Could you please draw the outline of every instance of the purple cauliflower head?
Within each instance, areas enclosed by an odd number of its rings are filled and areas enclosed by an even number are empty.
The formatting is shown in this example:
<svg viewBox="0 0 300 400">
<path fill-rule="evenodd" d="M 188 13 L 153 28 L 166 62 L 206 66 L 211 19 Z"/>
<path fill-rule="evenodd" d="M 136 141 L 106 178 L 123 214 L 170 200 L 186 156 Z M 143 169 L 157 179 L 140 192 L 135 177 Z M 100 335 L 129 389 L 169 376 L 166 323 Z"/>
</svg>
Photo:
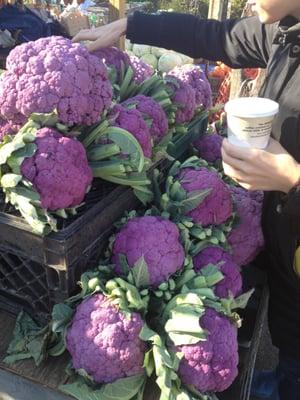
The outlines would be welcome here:
<svg viewBox="0 0 300 400">
<path fill-rule="evenodd" d="M 21 166 L 22 175 L 31 182 L 40 196 L 42 208 L 52 210 L 74 207 L 80 204 L 84 199 L 87 189 L 93 180 L 92 172 L 88 164 L 85 149 L 81 143 L 73 138 L 63 136 L 55 130 L 51 128 L 43 128 L 38 131 L 35 142 L 37 149 L 33 156 L 25 159 Z"/>
<path fill-rule="evenodd" d="M 238 373 L 237 364 L 238 366 L 238 355 L 237 328 L 231 324 L 228 318 L 219 314 L 213 309 L 207 308 L 205 313 L 200 319 L 200 326 L 204 329 L 208 331 L 208 336 L 206 341 L 201 341 L 195 344 L 178 346 L 175 349 L 183 353 L 183 357 L 180 362 L 178 374 L 183 384 L 192 386 L 201 392 L 220 392 L 225 390 L 232 384 Z"/>
<path fill-rule="evenodd" d="M 195 271 L 199 271 L 205 266 L 209 264 L 216 265 L 222 273 L 225 278 L 215 285 L 215 292 L 217 296 L 223 298 L 227 298 L 231 294 L 235 297 L 241 293 L 242 287 L 242 280 L 240 272 L 238 267 L 230 254 L 219 247 L 209 246 L 203 250 L 193 258 L 193 262 Z"/>
<path fill-rule="evenodd" d="M 150 286 L 157 287 L 161 283 L 167 280 L 173 274 L 180 270 L 183 266 L 185 255 L 183 247 L 180 242 L 179 231 L 176 224 L 168 220 L 153 216 L 145 216 L 131 219 L 117 234 L 113 246 L 112 253 L 113 255 L 112 260 L 116 267 L 116 271 L 119 275 L 122 271 L 118 256 L 122 254 L 126 256 L 129 267 L 133 267 L 138 260 L 143 256 L 148 268 Z"/>
<path fill-rule="evenodd" d="M 152 67 L 141 60 L 138 57 L 134 56 L 130 56 L 130 62 L 134 72 L 134 80 L 137 84 L 141 84 L 143 82 L 148 78 L 153 75 L 154 71 Z"/>
<path fill-rule="evenodd" d="M 205 134 L 194 142 L 193 144 L 195 148 L 199 152 L 199 156 L 208 162 L 212 163 L 218 160 L 222 160 L 221 149 L 223 138 L 223 137 L 217 134 Z"/>
<path fill-rule="evenodd" d="M 96 294 L 83 301 L 77 308 L 71 324 L 67 331 L 66 340 L 66 347 L 72 357 L 73 365 L 75 369 L 84 369 L 97 383 L 109 383 L 119 379 L 143 373 L 143 365 L 145 350 L 145 344 L 139 337 L 139 335 L 144 323 L 141 317 L 138 313 L 132 313 L 129 319 L 110 302 L 111 301 L 101 294 Z"/>
<path fill-rule="evenodd" d="M 124 52 L 114 47 L 109 47 L 107 48 L 99 49 L 92 53 L 95 56 L 99 59 L 108 67 L 114 67 L 118 75 L 119 78 L 120 76 L 121 71 L 122 67 L 123 64 L 125 67 L 130 65 L 130 59 L 127 53 Z"/>
<path fill-rule="evenodd" d="M 228 241 L 232 249 L 232 253 L 233 259 L 238 266 L 243 266 L 251 262 L 264 247 L 264 238 L 261 223 L 263 193 L 258 191 L 252 192 L 239 187 L 231 186 L 230 189 L 233 195 L 237 210 L 237 214 L 239 218 L 239 224 L 231 230 L 228 237 Z"/>
<path fill-rule="evenodd" d="M 184 64 L 186 65 L 176 67 L 167 74 L 177 77 L 180 80 L 190 85 L 194 89 L 195 93 L 195 101 L 197 107 L 201 106 L 206 109 L 212 106 L 212 93 L 210 84 L 205 74 L 202 70 L 200 66 L 195 65 L 191 64 Z"/>
<path fill-rule="evenodd" d="M 122 103 L 123 106 L 129 106 L 135 104 L 136 106 L 135 108 L 139 111 L 147 118 L 151 119 L 150 133 L 155 143 L 157 143 L 167 134 L 168 130 L 168 121 L 167 116 L 160 104 L 150 97 L 142 95 L 138 95 L 129 99 Z"/>
<path fill-rule="evenodd" d="M 22 124 L 33 113 L 48 113 L 57 110 L 60 121 L 69 125 L 78 124 L 85 124 L 90 125 L 99 121 L 103 111 L 111 105 L 112 95 L 112 88 L 109 81 L 106 67 L 94 56 L 89 54 L 86 48 L 79 44 L 73 44 L 69 39 L 53 36 L 22 44 L 11 51 L 7 59 L 7 72 L 1 76 L 0 85 L 0 113 L 7 120 Z"/>
<path fill-rule="evenodd" d="M 167 74 L 167 86 L 171 89 L 172 93 L 171 98 L 172 103 L 176 105 L 178 108 L 175 115 L 175 119 L 177 124 L 188 122 L 194 117 L 196 106 L 195 96 L 195 92 L 193 88 L 187 83 L 181 81 L 177 78 L 172 76 L 170 77 Z M 168 79 L 168 77 L 172 79 Z"/>
<path fill-rule="evenodd" d="M 122 128 L 126 130 L 132 134 L 137 140 L 141 146 L 145 157 L 151 158 L 152 152 L 152 143 L 150 131 L 145 121 L 141 112 L 136 109 L 129 109 L 119 104 L 116 104 L 111 111 L 110 116 L 113 121 L 112 125 Z"/>
<path fill-rule="evenodd" d="M 181 170 L 178 178 L 183 188 L 188 192 L 198 191 L 207 189 L 211 189 L 211 190 L 207 197 L 194 209 L 188 213 L 195 223 L 198 223 L 204 226 L 213 225 L 218 225 L 224 223 L 232 214 L 233 208 L 231 194 L 230 190 L 218 175 L 217 173 L 205 168 L 195 169 L 189 168 L 185 168 Z"/>
</svg>

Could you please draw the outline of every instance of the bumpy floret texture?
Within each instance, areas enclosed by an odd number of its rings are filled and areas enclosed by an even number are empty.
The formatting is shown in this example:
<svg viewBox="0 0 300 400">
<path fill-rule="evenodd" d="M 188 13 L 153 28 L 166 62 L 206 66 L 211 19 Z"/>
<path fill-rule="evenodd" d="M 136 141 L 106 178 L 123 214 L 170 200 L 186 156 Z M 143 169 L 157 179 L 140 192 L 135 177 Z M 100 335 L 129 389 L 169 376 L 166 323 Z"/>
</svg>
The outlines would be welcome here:
<svg viewBox="0 0 300 400">
<path fill-rule="evenodd" d="M 223 139 L 221 135 L 215 134 L 205 134 L 193 143 L 194 147 L 198 150 L 199 154 L 200 157 L 207 161 L 212 163 L 222 158 L 221 152 L 221 148 Z"/>
<path fill-rule="evenodd" d="M 117 234 L 115 240 L 112 251 L 113 255 L 112 259 L 116 267 L 116 272 L 120 274 L 122 270 L 119 260 L 119 255 L 122 254 L 126 256 L 129 266 L 132 267 L 143 256 L 148 268 L 150 285 L 155 287 L 167 280 L 173 274 L 180 270 L 183 266 L 185 256 L 183 247 L 180 242 L 178 227 L 172 222 L 159 217 L 149 216 L 132 218 Z"/>
<path fill-rule="evenodd" d="M 167 134 L 168 130 L 168 120 L 166 114 L 160 104 L 150 97 L 142 95 L 137 95 L 127 100 L 122 104 L 125 106 L 135 104 L 137 110 L 141 112 L 143 116 L 151 121 L 150 133 L 155 143 L 157 143 Z"/>
<path fill-rule="evenodd" d="M 201 392 L 220 392 L 225 390 L 232 384 L 238 373 L 237 365 L 238 364 L 237 328 L 233 326 L 227 318 L 217 313 L 215 310 L 208 308 L 205 313 L 200 319 L 200 326 L 208 332 L 207 340 L 198 342 L 197 344 L 178 346 L 176 349 L 184 354 L 179 367 L 179 375 L 183 383 L 194 387 Z"/>
<path fill-rule="evenodd" d="M 135 56 L 130 56 L 131 67 L 133 68 L 134 74 L 134 81 L 138 84 L 139 84 L 143 82 L 148 78 L 153 75 L 153 68 L 149 65 L 144 62 L 137 57 Z"/>
<path fill-rule="evenodd" d="M 9 122 L 5 120 L 0 118 L 0 140 L 1 142 L 4 137 L 4 136 L 9 135 L 13 135 L 15 132 L 14 128 L 13 130 L 13 125 Z"/>
<path fill-rule="evenodd" d="M 108 67 L 114 67 L 118 73 L 118 77 L 120 77 L 121 69 L 122 69 L 122 65 L 125 67 L 129 65 L 130 65 L 130 59 L 127 53 L 124 52 L 114 47 L 110 47 L 106 48 L 100 49 L 92 53 L 95 56 L 99 59 Z"/>
<path fill-rule="evenodd" d="M 175 76 L 183 82 L 187 83 L 194 89 L 195 93 L 195 97 L 196 107 L 201 106 L 206 109 L 212 106 L 212 93 L 209 81 L 206 77 L 200 66 L 195 65 L 191 64 L 184 64 L 186 65 L 176 67 L 168 73 L 170 75 Z"/>
<path fill-rule="evenodd" d="M 145 121 L 141 112 L 136 109 L 129 109 L 119 104 L 115 105 L 110 114 L 110 116 L 113 120 L 113 125 L 124 129 L 131 133 L 137 140 L 141 146 L 143 152 L 146 157 L 151 158 L 152 152 L 152 143 L 150 131 Z"/>
<path fill-rule="evenodd" d="M 221 298 L 225 298 L 231 295 L 235 297 L 241 293 L 242 287 L 242 280 L 239 268 L 233 260 L 232 256 L 221 248 L 213 246 L 209 246 L 203 250 L 197 255 L 193 259 L 193 263 L 195 271 L 201 271 L 202 268 L 209 264 L 216 265 L 223 275 L 224 279 L 215 285 L 215 292 L 217 296 Z"/>
<path fill-rule="evenodd" d="M 6 119 L 15 123 L 24 123 L 27 117 L 34 112 L 45 113 L 51 112 L 56 109 L 61 122 L 71 125 L 76 124 L 85 124 L 89 125 L 98 122 L 103 111 L 110 106 L 112 97 L 112 88 L 109 81 L 105 65 L 94 56 L 90 55 L 86 48 L 79 44 L 74 44 L 68 39 L 54 36 L 23 44 L 12 50 L 7 59 L 7 72 L 2 75 L 0 83 L 0 113 Z"/>
<path fill-rule="evenodd" d="M 233 208 L 231 194 L 230 190 L 218 175 L 217 173 L 205 168 L 195 169 L 189 168 L 185 168 L 181 170 L 178 178 L 183 188 L 188 192 L 200 191 L 207 189 L 212 190 L 197 207 L 187 214 L 192 217 L 193 221 L 204 226 L 213 225 L 218 225 L 224 223 L 232 214 Z"/>
<path fill-rule="evenodd" d="M 145 345 L 139 337 L 140 332 L 143 326 L 143 321 L 141 317 L 138 313 L 132 313 L 129 319 L 120 311 L 105 297 L 101 294 L 96 294 L 82 302 L 77 308 L 72 323 L 67 332 L 66 341 L 66 346 L 72 357 L 73 365 L 75 369 L 84 369 L 97 383 L 109 383 L 119 379 L 139 374 L 143 372 L 143 364 L 145 349 Z"/>
<path fill-rule="evenodd" d="M 231 246 L 233 259 L 239 266 L 243 266 L 251 262 L 264 247 L 264 238 L 261 223 L 262 208 L 263 196 L 262 192 L 256 191 L 254 192 L 248 191 L 242 188 L 232 186 L 231 189 L 237 209 L 237 214 L 239 218 L 239 224 L 233 228 L 228 237 L 228 241 Z"/>
<path fill-rule="evenodd" d="M 75 139 L 64 136 L 52 128 L 43 128 L 38 131 L 35 142 L 37 149 L 33 156 L 25 159 L 21 166 L 22 175 L 33 184 L 40 197 L 42 208 L 52 210 L 61 209 L 78 206 L 83 200 L 87 190 L 92 181 L 92 172 L 88 164 L 85 149 L 81 143 Z"/>
<path fill-rule="evenodd" d="M 193 88 L 188 84 L 179 80 L 179 79 L 175 77 L 171 77 L 173 82 L 169 81 L 167 84 L 170 88 L 172 93 L 171 100 L 178 108 L 175 115 L 175 119 L 177 124 L 188 122 L 194 117 L 196 106 L 195 96 L 195 92 Z"/>
</svg>

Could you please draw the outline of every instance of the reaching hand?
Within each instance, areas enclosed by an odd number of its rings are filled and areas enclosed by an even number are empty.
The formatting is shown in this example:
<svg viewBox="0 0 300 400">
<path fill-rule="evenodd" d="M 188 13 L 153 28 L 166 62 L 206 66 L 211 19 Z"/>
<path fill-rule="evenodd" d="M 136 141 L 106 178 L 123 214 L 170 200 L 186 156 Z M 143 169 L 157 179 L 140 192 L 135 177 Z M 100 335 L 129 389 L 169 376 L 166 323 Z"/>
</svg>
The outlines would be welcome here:
<svg viewBox="0 0 300 400">
<path fill-rule="evenodd" d="M 229 143 L 227 139 L 223 139 L 222 150 L 222 155 L 224 172 L 239 183 L 244 188 L 250 190 L 279 191 L 286 193 L 295 185 L 299 182 L 300 174 L 300 166 L 292 156 L 283 148 L 279 142 L 271 138 L 267 149 L 244 148 L 235 146 Z"/>
<path fill-rule="evenodd" d="M 106 25 L 96 28 L 81 30 L 72 40 L 73 42 L 90 41 L 92 42 L 87 45 L 88 51 L 94 51 L 98 49 L 112 46 L 120 37 L 126 33 L 127 25 L 127 17 L 122 19 L 118 20 Z"/>
</svg>

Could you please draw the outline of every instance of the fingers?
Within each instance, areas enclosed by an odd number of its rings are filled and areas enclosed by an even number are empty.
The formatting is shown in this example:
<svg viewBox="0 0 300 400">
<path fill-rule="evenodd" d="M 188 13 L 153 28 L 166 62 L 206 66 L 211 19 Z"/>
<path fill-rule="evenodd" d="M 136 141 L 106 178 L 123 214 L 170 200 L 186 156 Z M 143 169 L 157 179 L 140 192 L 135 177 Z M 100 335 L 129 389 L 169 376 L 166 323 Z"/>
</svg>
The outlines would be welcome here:
<svg viewBox="0 0 300 400">
<path fill-rule="evenodd" d="M 223 141 L 222 146 L 228 155 L 235 159 L 246 160 L 250 159 L 255 156 L 257 149 L 244 147 L 236 146 L 232 144 L 225 138 Z"/>
<path fill-rule="evenodd" d="M 87 29 L 79 31 L 72 39 L 72 42 L 75 43 L 87 40 L 94 40 L 95 38 L 95 34 L 94 30 L 88 29 Z"/>
<path fill-rule="evenodd" d="M 222 155 L 222 158 L 223 162 L 238 170 L 239 170 L 243 171 L 245 167 L 244 163 L 245 162 L 240 159 L 230 155 L 227 151 L 226 145 L 222 145 L 221 151 Z"/>
</svg>

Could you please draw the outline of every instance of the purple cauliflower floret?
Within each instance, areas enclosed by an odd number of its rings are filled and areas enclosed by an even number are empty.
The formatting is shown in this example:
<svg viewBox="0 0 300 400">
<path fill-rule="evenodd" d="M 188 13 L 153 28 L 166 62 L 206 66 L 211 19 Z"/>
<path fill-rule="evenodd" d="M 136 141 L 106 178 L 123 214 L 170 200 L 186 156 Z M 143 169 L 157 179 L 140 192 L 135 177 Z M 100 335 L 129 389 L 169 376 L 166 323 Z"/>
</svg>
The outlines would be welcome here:
<svg viewBox="0 0 300 400">
<path fill-rule="evenodd" d="M 3 140 L 4 136 L 9 135 L 14 135 L 16 132 L 13 125 L 9 122 L 5 120 L 0 118 L 0 142 Z"/>
<path fill-rule="evenodd" d="M 168 121 L 167 116 L 160 104 L 150 97 L 142 95 L 138 95 L 129 99 L 122 103 L 123 106 L 129 106 L 135 104 L 137 110 L 141 112 L 145 117 L 151 119 L 150 133 L 156 144 L 167 134 L 168 130 Z"/>
<path fill-rule="evenodd" d="M 92 53 L 95 56 L 99 59 L 108 67 L 113 67 L 115 68 L 118 75 L 119 78 L 120 76 L 121 71 L 122 67 L 122 63 L 125 67 L 130 65 L 130 59 L 128 55 L 128 54 L 114 47 L 110 47 L 106 48 L 100 49 Z"/>
<path fill-rule="evenodd" d="M 137 84 L 141 84 L 143 82 L 148 78 L 153 75 L 154 71 L 152 67 L 141 60 L 138 57 L 134 56 L 130 56 L 130 62 L 134 72 L 134 80 Z"/>
<path fill-rule="evenodd" d="M 193 218 L 193 222 L 206 226 L 213 224 L 214 225 L 218 225 L 224 223 L 232 214 L 233 208 L 231 194 L 230 190 L 218 175 L 217 173 L 205 168 L 196 169 L 188 168 L 182 169 L 178 178 L 183 188 L 189 193 L 195 191 L 199 191 L 207 189 L 211 189 L 211 190 L 207 197 L 194 209 L 186 214 Z"/>
<path fill-rule="evenodd" d="M 199 271 L 208 264 L 212 264 L 217 266 L 224 276 L 223 280 L 216 284 L 215 288 L 215 292 L 218 297 L 223 298 L 227 298 L 231 294 L 235 297 L 241 293 L 242 287 L 242 280 L 241 275 L 239 269 L 237 265 L 230 254 L 219 247 L 210 246 L 206 248 L 193 258 L 193 262 L 195 271 Z"/>
<path fill-rule="evenodd" d="M 85 149 L 81 143 L 73 138 L 63 136 L 55 130 L 51 128 L 43 128 L 38 131 L 35 142 L 37 149 L 33 156 L 25 159 L 21 166 L 22 175 L 31 182 L 40 196 L 42 208 L 52 210 L 68 208 L 78 206 L 84 199 L 87 189 L 91 183 L 93 178 L 91 169 L 88 164 Z"/>
<path fill-rule="evenodd" d="M 60 121 L 69 125 L 78 124 L 85 124 L 90 125 L 99 121 L 103 111 L 111 105 L 112 95 L 112 88 L 108 79 L 107 68 L 94 56 L 89 54 L 86 48 L 79 44 L 74 44 L 68 39 L 56 36 L 52 36 L 23 44 L 12 50 L 7 59 L 7 71 L 1 76 L 0 85 L 0 114 L 9 121 L 23 124 L 32 113 L 48 113 L 57 110 Z"/>
<path fill-rule="evenodd" d="M 208 336 L 206 341 L 201 341 L 195 344 L 178 346 L 175 349 L 183 353 L 183 357 L 180 362 L 178 374 L 181 380 L 185 385 L 191 385 L 201 392 L 219 392 L 223 391 L 229 387 L 237 376 L 238 355 L 237 328 L 230 323 L 229 319 L 219 314 L 213 309 L 207 308 L 205 313 L 200 319 L 200 326 L 204 329 L 208 331 Z"/>
<path fill-rule="evenodd" d="M 176 67 L 167 74 L 174 76 L 181 80 L 183 82 L 187 83 L 194 89 L 195 93 L 195 101 L 197 107 L 201 106 L 207 109 L 212 106 L 212 93 L 210 84 L 205 74 L 202 70 L 200 66 L 195 65 L 191 64 L 184 64 L 186 65 Z"/>
<path fill-rule="evenodd" d="M 172 81 L 167 80 L 167 84 L 173 93 L 171 96 L 171 100 L 173 104 L 175 104 L 178 108 L 175 115 L 175 119 L 177 124 L 188 122 L 194 117 L 196 106 L 195 96 L 195 92 L 193 88 L 187 83 L 181 81 L 175 77 L 171 77 Z M 168 75 L 165 77 L 168 78 Z"/>
<path fill-rule="evenodd" d="M 111 111 L 110 116 L 113 120 L 112 125 L 122 128 L 126 130 L 132 134 L 137 140 L 141 146 L 145 157 L 151 158 L 152 152 L 152 144 L 150 131 L 140 111 L 136 109 L 128 109 L 120 104 L 116 104 Z"/>
<path fill-rule="evenodd" d="M 193 144 L 195 148 L 199 151 L 199 156 L 208 162 L 212 163 L 218 160 L 222 160 L 221 149 L 223 138 L 223 137 L 217 134 L 205 134 L 194 142 Z"/>
<path fill-rule="evenodd" d="M 132 313 L 129 319 L 112 304 L 110 300 L 101 294 L 96 294 L 83 301 L 77 308 L 70 327 L 68 329 L 66 337 L 66 347 L 72 357 L 73 366 L 76 370 L 83 369 L 98 383 L 111 383 L 118 379 L 143 373 L 143 364 L 146 347 L 144 342 L 139 337 L 139 335 L 144 323 L 141 317 L 138 313 Z"/>
<path fill-rule="evenodd" d="M 231 186 L 230 189 L 233 195 L 237 210 L 237 214 L 239 218 L 239 224 L 233 228 L 228 237 L 228 241 L 231 246 L 233 259 L 239 267 L 246 265 L 253 260 L 264 247 L 264 238 L 261 223 L 262 206 L 263 196 L 262 192 L 257 191 L 251 192 L 239 187 Z"/>
<path fill-rule="evenodd" d="M 118 233 L 116 236 L 112 252 L 113 255 L 112 260 L 116 267 L 116 272 L 121 275 L 122 269 L 119 260 L 119 255 L 122 254 L 126 256 L 129 267 L 133 267 L 138 260 L 143 256 L 148 268 L 150 285 L 156 287 L 163 282 L 167 280 L 173 274 L 180 270 L 183 266 L 185 255 L 183 247 L 180 242 L 179 231 L 176 225 L 172 222 L 159 217 L 149 216 L 132 218 Z"/>
</svg>

